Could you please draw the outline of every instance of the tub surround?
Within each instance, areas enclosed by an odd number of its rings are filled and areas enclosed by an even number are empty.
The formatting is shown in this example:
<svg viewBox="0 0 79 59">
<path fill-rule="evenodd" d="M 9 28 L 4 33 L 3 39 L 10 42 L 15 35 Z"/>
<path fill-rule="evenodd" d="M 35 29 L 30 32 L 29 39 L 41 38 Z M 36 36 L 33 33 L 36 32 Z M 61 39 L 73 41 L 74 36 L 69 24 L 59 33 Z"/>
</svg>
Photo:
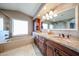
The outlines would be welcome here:
<svg viewBox="0 0 79 59">
<path fill-rule="evenodd" d="M 8 40 L 7 40 L 0 42 L 0 53 L 13 49 L 23 46 L 24 46 L 30 43 L 34 43 L 33 42 L 32 36 L 29 35 L 27 36 L 15 37 L 11 38 Z"/>
<path fill-rule="evenodd" d="M 59 44 L 68 48 L 77 52 L 79 52 L 79 40 L 76 38 L 70 37 L 69 39 L 67 38 L 62 38 L 58 36 L 60 35 L 56 34 L 51 34 L 40 32 L 33 32 L 34 35 L 36 35 L 46 38 L 48 40 L 50 40 Z"/>
<path fill-rule="evenodd" d="M 0 56 L 42 56 L 42 55 L 36 45 L 31 43 L 32 44 L 30 44 L 20 47 L 14 49 L 1 53 L 0 52 Z"/>
</svg>

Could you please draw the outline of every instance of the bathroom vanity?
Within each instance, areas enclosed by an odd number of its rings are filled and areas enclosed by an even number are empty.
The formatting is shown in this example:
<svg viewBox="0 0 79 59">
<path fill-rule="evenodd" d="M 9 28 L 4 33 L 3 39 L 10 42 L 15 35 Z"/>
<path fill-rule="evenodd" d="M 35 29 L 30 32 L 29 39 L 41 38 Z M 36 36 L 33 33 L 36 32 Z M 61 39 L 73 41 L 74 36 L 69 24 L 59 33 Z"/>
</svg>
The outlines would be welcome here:
<svg viewBox="0 0 79 59">
<path fill-rule="evenodd" d="M 57 15 L 55 18 L 53 14 L 52 16 L 52 18 L 46 19 L 48 18 L 44 19 L 44 17 L 42 20 L 40 16 L 40 20 L 41 22 L 39 26 L 40 28 L 40 30 L 34 30 L 33 34 L 34 32 L 34 41 L 35 43 L 38 47 L 42 53 L 43 55 L 52 56 L 79 56 L 79 38 L 78 33 L 79 31 L 78 27 L 79 27 L 77 23 L 79 19 L 78 11 L 79 13 L 78 9 L 79 11 L 79 6 L 75 5 L 69 5 L 69 8 L 68 5 L 62 5 L 63 9 L 61 7 L 61 5 L 59 8 L 57 7 L 58 9 L 53 10 L 55 11 L 53 11 L 51 10 L 44 15 L 42 15 L 42 17 L 47 15 L 51 16 L 49 15 L 51 12 L 54 13 L 55 12 Z M 58 35 L 52 34 L 51 33 L 52 31 L 53 32 L 57 34 Z M 63 10 L 59 10 L 61 11 L 57 10 L 60 9 L 62 9 Z M 39 19 L 34 19 L 37 20 Z M 49 33 L 47 32 L 51 32 L 50 33 Z M 65 36 L 66 34 L 66 38 Z M 78 38 L 76 38 L 77 36 Z M 60 35 L 61 34 L 63 35 Z"/>
<path fill-rule="evenodd" d="M 75 38 L 68 38 L 70 39 L 64 38 L 60 38 L 60 37 L 56 35 L 48 34 L 40 32 L 38 33 L 39 32 L 34 32 L 34 41 L 35 43 L 38 47 L 43 55 L 48 56 L 79 56 L 79 41 Z"/>
</svg>

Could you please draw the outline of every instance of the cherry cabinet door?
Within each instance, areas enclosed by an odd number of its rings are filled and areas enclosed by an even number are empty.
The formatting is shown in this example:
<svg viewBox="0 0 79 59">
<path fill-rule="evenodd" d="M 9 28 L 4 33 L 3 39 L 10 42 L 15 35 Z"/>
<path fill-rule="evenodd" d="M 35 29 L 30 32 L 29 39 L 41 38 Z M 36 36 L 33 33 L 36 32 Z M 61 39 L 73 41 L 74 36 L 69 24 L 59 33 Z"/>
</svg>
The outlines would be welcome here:
<svg viewBox="0 0 79 59">
<path fill-rule="evenodd" d="M 0 45 L 0 53 L 3 52 L 4 52 L 4 45 Z"/>
<path fill-rule="evenodd" d="M 44 37 L 40 37 L 39 35 L 39 48 L 44 56 L 45 54 L 46 56 L 46 49 L 45 38 Z"/>
<path fill-rule="evenodd" d="M 55 54 L 55 48 L 50 48 L 52 47 L 47 46 L 47 56 L 54 56 Z"/>
</svg>

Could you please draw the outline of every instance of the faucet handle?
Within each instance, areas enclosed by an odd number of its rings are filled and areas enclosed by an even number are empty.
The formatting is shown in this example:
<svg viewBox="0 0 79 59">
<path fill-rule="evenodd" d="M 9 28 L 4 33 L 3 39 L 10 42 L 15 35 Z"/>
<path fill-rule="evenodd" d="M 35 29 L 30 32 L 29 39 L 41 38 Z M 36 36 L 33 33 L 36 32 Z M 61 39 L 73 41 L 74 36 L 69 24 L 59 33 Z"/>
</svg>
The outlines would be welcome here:
<svg viewBox="0 0 79 59">
<path fill-rule="evenodd" d="M 70 38 L 69 34 L 68 36 L 67 34 L 67 38 Z"/>
<path fill-rule="evenodd" d="M 61 37 L 61 34 L 59 32 L 59 37 Z"/>
<path fill-rule="evenodd" d="M 62 35 L 63 39 L 65 36 L 63 33 Z"/>
<path fill-rule="evenodd" d="M 68 33 L 67 38 L 70 38 L 71 34 L 69 34 Z"/>
</svg>

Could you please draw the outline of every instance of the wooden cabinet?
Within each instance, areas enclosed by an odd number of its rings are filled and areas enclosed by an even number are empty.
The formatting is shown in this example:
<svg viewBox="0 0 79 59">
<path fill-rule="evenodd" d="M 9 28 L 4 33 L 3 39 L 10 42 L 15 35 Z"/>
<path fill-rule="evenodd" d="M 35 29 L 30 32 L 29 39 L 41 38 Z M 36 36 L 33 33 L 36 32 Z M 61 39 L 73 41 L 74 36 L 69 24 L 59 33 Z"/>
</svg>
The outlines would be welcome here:
<svg viewBox="0 0 79 59">
<path fill-rule="evenodd" d="M 38 38 L 39 42 L 39 48 L 43 55 L 46 55 L 46 43 L 45 45 L 46 39 L 43 37 L 39 36 L 39 40 Z"/>
<path fill-rule="evenodd" d="M 67 56 L 69 55 L 64 52 L 60 50 L 56 50 L 58 49 L 53 47 L 52 48 L 48 46 L 47 49 L 47 56 Z"/>
<path fill-rule="evenodd" d="M 70 56 L 68 54 L 60 50 L 57 50 L 56 48 L 55 56 Z"/>
<path fill-rule="evenodd" d="M 79 56 L 79 53 L 75 51 L 73 51 L 73 50 L 66 47 L 55 42 L 47 39 L 41 36 L 38 36 L 37 34 L 35 41 L 36 44 L 40 50 L 43 55 L 52 56 Z"/>
<path fill-rule="evenodd" d="M 4 46 L 2 45 L 0 45 L 0 53 L 4 52 Z"/>
<path fill-rule="evenodd" d="M 75 51 L 74 51 L 64 46 L 63 46 L 55 42 L 51 41 L 50 40 L 46 42 L 46 45 L 47 45 L 47 55 L 50 55 L 50 54 L 54 56 L 79 56 L 79 53 Z M 50 51 L 48 51 L 48 49 L 50 49 Z M 52 52 L 50 52 L 51 50 Z M 50 47 L 50 48 L 49 48 Z M 49 52 L 50 52 L 50 53 Z"/>
<path fill-rule="evenodd" d="M 55 48 L 51 48 L 51 47 L 47 45 L 47 56 L 54 56 L 55 54 Z"/>
<path fill-rule="evenodd" d="M 45 42 L 46 42 L 45 38 L 40 36 L 36 36 L 34 41 L 35 43 L 36 44 L 43 55 L 46 55 L 46 46 Z"/>
</svg>

